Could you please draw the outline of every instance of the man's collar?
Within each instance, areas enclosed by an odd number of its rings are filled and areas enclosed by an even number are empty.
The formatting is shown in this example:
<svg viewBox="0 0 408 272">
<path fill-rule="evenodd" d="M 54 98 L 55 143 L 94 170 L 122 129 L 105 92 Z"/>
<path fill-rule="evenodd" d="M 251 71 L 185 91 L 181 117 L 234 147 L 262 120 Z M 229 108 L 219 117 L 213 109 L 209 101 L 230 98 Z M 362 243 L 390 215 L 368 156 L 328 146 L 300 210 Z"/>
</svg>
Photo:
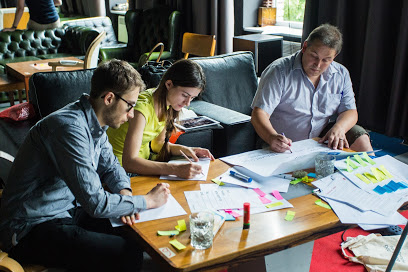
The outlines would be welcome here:
<svg viewBox="0 0 408 272">
<path fill-rule="evenodd" d="M 93 138 L 98 138 L 107 130 L 108 126 L 101 127 L 94 110 L 89 100 L 89 95 L 87 94 L 83 94 L 80 99 L 80 104 L 82 107 L 84 111 L 86 117 L 87 123 L 91 132 Z"/>
</svg>

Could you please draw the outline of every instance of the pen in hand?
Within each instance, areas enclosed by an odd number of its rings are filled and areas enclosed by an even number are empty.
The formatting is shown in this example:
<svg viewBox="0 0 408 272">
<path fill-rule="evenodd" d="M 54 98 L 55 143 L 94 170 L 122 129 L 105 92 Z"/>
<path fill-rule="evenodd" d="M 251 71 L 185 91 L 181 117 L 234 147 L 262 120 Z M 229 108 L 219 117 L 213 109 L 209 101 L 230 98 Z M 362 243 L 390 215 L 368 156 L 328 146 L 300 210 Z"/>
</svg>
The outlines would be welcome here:
<svg viewBox="0 0 408 272">
<path fill-rule="evenodd" d="M 192 162 L 191 160 L 184 152 L 180 150 L 180 152 L 184 158 L 190 162 L 190 164 L 193 164 L 193 160 Z M 201 175 L 205 175 L 204 174 L 201 170 Z"/>
<path fill-rule="evenodd" d="M 289 148 L 290 153 L 293 153 L 290 147 Z M 286 137 L 284 133 L 281 134 L 285 137 Z"/>
</svg>

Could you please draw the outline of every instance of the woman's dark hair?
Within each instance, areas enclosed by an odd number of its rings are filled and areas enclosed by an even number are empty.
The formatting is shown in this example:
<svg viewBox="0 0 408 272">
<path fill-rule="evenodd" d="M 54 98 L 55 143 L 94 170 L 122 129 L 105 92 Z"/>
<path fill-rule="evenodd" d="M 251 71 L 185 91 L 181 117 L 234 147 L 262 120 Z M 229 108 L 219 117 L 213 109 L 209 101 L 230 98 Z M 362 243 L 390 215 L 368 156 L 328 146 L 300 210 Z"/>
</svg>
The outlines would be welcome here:
<svg viewBox="0 0 408 272">
<path fill-rule="evenodd" d="M 101 63 L 95 70 L 91 80 L 91 90 L 90 95 L 91 99 L 96 99 L 108 91 L 110 91 L 121 96 L 127 93 L 136 87 L 140 87 L 140 92 L 145 89 L 145 85 L 140 75 L 130 64 L 125 61 L 114 59 Z"/>
<path fill-rule="evenodd" d="M 171 107 L 167 108 L 167 99 L 168 91 L 165 84 L 167 80 L 171 80 L 174 87 L 180 86 L 181 87 L 190 87 L 197 88 L 203 91 L 205 87 L 206 81 L 204 73 L 200 65 L 192 60 L 186 59 L 177 61 L 166 71 L 161 80 L 160 83 L 155 92 L 158 101 L 158 105 L 160 112 L 159 120 L 166 120 L 166 133 L 165 142 L 159 154 L 158 159 L 160 161 L 168 161 L 170 157 L 167 146 L 168 140 L 175 129 L 174 120 L 179 116 L 179 112 L 175 110 Z"/>
</svg>

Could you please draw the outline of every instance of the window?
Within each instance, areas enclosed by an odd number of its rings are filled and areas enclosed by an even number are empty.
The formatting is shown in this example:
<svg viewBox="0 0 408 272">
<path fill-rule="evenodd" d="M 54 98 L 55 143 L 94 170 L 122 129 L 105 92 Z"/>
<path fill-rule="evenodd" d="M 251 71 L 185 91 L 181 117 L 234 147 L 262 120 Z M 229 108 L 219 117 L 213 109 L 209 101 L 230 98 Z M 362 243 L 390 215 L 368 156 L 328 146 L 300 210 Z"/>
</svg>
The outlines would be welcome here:
<svg viewBox="0 0 408 272">
<path fill-rule="evenodd" d="M 283 25 L 295 28 L 302 28 L 303 24 L 305 4 L 305 0 L 276 0 L 276 17 L 277 25 Z"/>
</svg>

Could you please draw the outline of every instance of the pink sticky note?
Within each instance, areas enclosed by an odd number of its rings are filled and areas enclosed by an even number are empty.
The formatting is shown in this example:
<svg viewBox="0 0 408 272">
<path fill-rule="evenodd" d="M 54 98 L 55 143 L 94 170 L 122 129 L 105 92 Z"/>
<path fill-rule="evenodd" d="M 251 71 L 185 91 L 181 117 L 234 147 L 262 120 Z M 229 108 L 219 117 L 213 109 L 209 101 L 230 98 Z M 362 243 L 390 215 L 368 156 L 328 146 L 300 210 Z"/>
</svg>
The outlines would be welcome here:
<svg viewBox="0 0 408 272">
<path fill-rule="evenodd" d="M 278 200 L 280 200 L 284 198 L 280 195 L 279 191 L 275 190 L 273 192 L 272 190 L 272 195 Z"/>
<path fill-rule="evenodd" d="M 259 197 L 259 198 L 262 202 L 263 204 L 267 204 L 271 202 L 272 202 L 272 201 L 264 197 L 260 196 Z"/>
<path fill-rule="evenodd" d="M 233 211 L 230 209 L 225 209 L 224 211 L 228 213 L 231 213 Z"/>
<path fill-rule="evenodd" d="M 236 218 L 241 216 L 239 213 L 232 211 L 230 214 Z"/>
<path fill-rule="evenodd" d="M 253 189 L 258 195 L 262 197 L 266 195 L 265 193 L 258 188 L 254 188 L 256 189 Z"/>
</svg>

